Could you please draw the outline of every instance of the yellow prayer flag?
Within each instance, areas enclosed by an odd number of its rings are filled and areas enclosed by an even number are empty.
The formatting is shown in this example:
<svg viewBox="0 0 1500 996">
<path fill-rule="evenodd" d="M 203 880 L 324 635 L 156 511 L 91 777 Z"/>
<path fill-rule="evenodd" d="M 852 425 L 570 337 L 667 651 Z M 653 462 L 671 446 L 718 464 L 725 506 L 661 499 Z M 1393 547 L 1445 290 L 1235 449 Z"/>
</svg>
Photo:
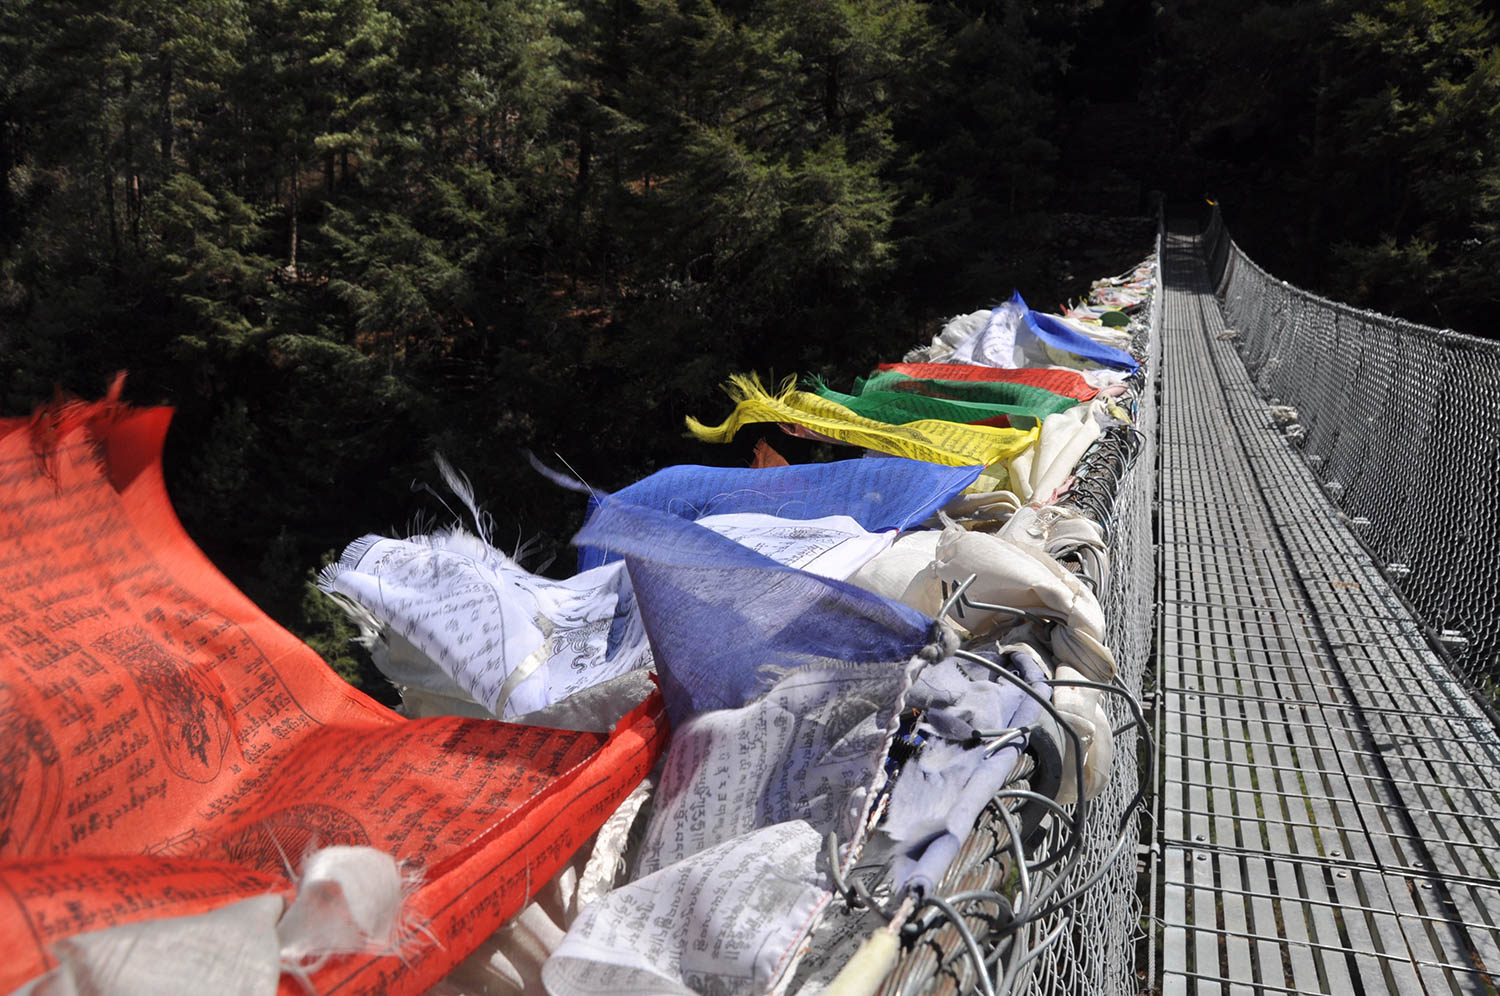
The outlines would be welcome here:
<svg viewBox="0 0 1500 996">
<path fill-rule="evenodd" d="M 815 394 L 795 389 L 795 377 L 784 381 L 774 396 L 767 392 L 756 375 L 733 375 L 725 389 L 737 407 L 722 425 L 710 427 L 689 416 L 685 422 L 694 436 L 707 442 L 728 442 L 745 423 L 772 422 L 798 424 L 837 441 L 889 454 L 951 466 L 988 465 L 1011 459 L 1031 446 L 1037 439 L 1038 428 L 1025 430 L 924 419 L 900 425 L 890 425 L 859 416 L 844 406 Z"/>
<path fill-rule="evenodd" d="M 981 494 L 1000 491 L 1013 491 L 1016 476 L 1008 461 L 1001 461 L 986 467 L 974 483 L 964 490 L 964 495 Z"/>
</svg>

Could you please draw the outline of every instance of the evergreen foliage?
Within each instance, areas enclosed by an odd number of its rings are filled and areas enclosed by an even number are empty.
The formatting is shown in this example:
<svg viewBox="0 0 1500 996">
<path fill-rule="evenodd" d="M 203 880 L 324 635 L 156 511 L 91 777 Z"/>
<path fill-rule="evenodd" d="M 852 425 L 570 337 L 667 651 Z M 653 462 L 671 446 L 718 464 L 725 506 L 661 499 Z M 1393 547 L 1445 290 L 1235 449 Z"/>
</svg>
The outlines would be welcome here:
<svg viewBox="0 0 1500 996">
<path fill-rule="evenodd" d="M 1316 4 L 1284 4 L 1242 0 L 1214 0 L 1166 13 L 1164 50 L 1174 54 L 1155 67 L 1163 100 L 1203 179 L 1228 204 L 1230 225 L 1247 250 L 1279 273 L 1356 304 L 1432 324 L 1488 335 L 1497 294 L 1500 169 L 1500 37 L 1492 17 L 1478 0 L 1329 0 Z"/>
<path fill-rule="evenodd" d="M 1212 0 L 1154 10 L 1139 0 L 1084 0 L 1041 7 L 970 0 L 357 0 L 9 0 L 0 12 L 0 406 L 24 414 L 59 387 L 90 397 L 123 368 L 131 401 L 176 405 L 168 478 L 189 531 L 244 589 L 357 678 L 340 619 L 306 596 L 306 570 L 361 532 L 407 529 L 435 449 L 469 472 L 499 523 L 559 554 L 582 507 L 526 468 L 527 447 L 611 490 L 669 462 L 742 462 L 747 448 L 708 449 L 682 439 L 682 416 L 715 411 L 724 374 L 766 364 L 840 380 L 907 347 L 946 314 L 994 303 L 1017 285 L 1045 303 L 1111 266 L 1069 259 L 1058 220 L 1072 212 L 1140 214 L 1146 189 L 1186 174 L 1225 194 L 1236 233 L 1289 276 L 1312 272 L 1362 302 L 1474 329 L 1493 299 L 1500 205 L 1500 64 L 1493 27 L 1474 0 L 1334 0 L 1314 5 Z M 1093 134 L 1080 123 L 1103 106 L 1152 110 L 1156 124 L 1123 134 Z M 1126 245 L 1119 267 L 1145 250 L 1144 240 Z"/>
</svg>

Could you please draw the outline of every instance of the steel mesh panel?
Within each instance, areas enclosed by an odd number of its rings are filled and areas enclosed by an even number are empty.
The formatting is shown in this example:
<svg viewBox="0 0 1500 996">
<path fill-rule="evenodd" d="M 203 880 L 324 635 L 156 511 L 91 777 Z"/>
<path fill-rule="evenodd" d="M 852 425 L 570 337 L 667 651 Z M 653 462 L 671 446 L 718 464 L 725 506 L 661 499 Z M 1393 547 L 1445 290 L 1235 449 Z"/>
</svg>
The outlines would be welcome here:
<svg viewBox="0 0 1500 996">
<path fill-rule="evenodd" d="M 1014 991 L 1038 994 L 1121 994 L 1137 992 L 1136 950 L 1143 937 L 1136 857 L 1141 827 L 1129 808 L 1145 776 L 1136 753 L 1142 739 L 1134 728 L 1117 737 L 1114 770 L 1106 790 L 1093 803 L 1092 830 L 1086 839 L 1083 858 L 1071 881 L 1081 882 L 1099 876 L 1094 885 L 1074 902 L 1069 924 L 1060 924 L 1061 933 L 1038 953 L 1030 974 Z M 1156 576 L 1152 510 L 1156 489 L 1156 376 L 1160 355 L 1160 245 L 1158 241 L 1158 281 L 1145 338 L 1134 351 L 1145 356 L 1146 377 L 1135 418 L 1140 446 L 1126 472 L 1113 487 L 1112 506 L 1104 520 L 1110 529 L 1111 574 L 1101 599 L 1108 623 L 1107 642 L 1116 657 L 1121 685 L 1139 695 L 1151 674 Z M 1115 729 L 1129 722 L 1128 708 L 1113 698 L 1106 703 Z M 1123 848 L 1113 830 L 1126 823 Z"/>
<path fill-rule="evenodd" d="M 1228 325 L 1237 335 L 1237 347 L 1259 389 L 1274 403 L 1294 407 L 1303 457 L 1392 585 L 1408 601 L 1433 642 L 1473 693 L 1494 710 L 1500 630 L 1495 581 L 1500 550 L 1500 344 L 1359 310 L 1294 287 L 1269 275 L 1233 244 L 1216 213 L 1201 243 Z"/>
<path fill-rule="evenodd" d="M 963 921 L 962 932 L 936 910 L 923 909 L 897 966 L 878 991 L 884 996 L 982 992 L 1069 996 L 1137 993 L 1137 952 L 1145 941 L 1137 867 L 1144 796 L 1152 777 L 1141 765 L 1154 759 L 1154 747 L 1142 732 L 1137 700 L 1153 670 L 1156 563 L 1153 511 L 1156 482 L 1156 377 L 1160 338 L 1160 237 L 1157 246 L 1157 288 L 1131 351 L 1145 360 L 1130 400 L 1134 426 L 1111 429 L 1082 457 L 1074 485 L 1063 499 L 1102 525 L 1110 552 L 1110 570 L 1097 589 L 1107 622 L 1106 641 L 1116 657 L 1118 691 L 1130 695 L 1106 695 L 1102 701 L 1115 732 L 1115 757 L 1105 791 L 1083 806 L 1064 807 L 1076 834 L 1052 818 L 1045 838 L 1025 855 L 1032 875 L 1029 890 L 1014 883 L 1017 854 L 995 802 L 981 819 L 937 892 Z M 995 888 L 1012 892 L 1018 929 L 995 904 L 975 895 Z M 985 979 L 979 978 L 966 934 L 987 964 Z M 1031 916 L 1023 915 L 1025 903 L 1035 901 Z"/>
</svg>

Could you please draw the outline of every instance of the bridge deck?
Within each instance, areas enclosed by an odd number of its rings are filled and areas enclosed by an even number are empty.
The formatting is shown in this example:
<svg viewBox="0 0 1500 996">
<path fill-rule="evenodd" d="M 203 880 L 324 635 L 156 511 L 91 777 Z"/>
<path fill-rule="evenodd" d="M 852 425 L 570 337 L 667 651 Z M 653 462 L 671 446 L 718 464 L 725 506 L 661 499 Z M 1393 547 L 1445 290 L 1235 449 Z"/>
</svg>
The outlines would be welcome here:
<svg viewBox="0 0 1500 996">
<path fill-rule="evenodd" d="M 1192 238 L 1170 236 L 1165 250 L 1160 468 L 1159 728 L 1163 751 L 1159 807 L 1160 985 L 1166 994 L 1493 993 L 1500 977 L 1500 746 L 1492 725 L 1429 649 L 1419 629 L 1269 416 L 1230 340 Z"/>
</svg>

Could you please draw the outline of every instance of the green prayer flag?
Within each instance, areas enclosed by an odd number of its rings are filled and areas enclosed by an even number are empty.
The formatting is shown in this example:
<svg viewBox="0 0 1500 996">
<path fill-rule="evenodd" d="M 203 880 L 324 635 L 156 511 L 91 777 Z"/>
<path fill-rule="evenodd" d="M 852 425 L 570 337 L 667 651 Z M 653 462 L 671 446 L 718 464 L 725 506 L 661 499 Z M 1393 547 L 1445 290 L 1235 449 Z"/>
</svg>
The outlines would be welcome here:
<svg viewBox="0 0 1500 996">
<path fill-rule="evenodd" d="M 816 394 L 846 407 L 864 417 L 875 421 L 896 425 L 927 419 L 969 424 L 1005 417 L 1012 428 L 1027 429 L 1034 427 L 1050 412 L 1046 409 L 1024 405 L 955 400 L 918 393 L 894 391 L 865 391 L 855 396 L 835 391 L 819 380 L 814 380 L 811 387 Z"/>
<path fill-rule="evenodd" d="M 1004 381 L 964 381 L 919 379 L 894 371 L 878 371 L 866 378 L 856 379 L 853 394 L 858 397 L 874 394 L 898 394 L 996 406 L 1013 406 L 1036 418 L 1066 410 L 1079 402 L 1075 399 L 1027 384 Z"/>
</svg>

